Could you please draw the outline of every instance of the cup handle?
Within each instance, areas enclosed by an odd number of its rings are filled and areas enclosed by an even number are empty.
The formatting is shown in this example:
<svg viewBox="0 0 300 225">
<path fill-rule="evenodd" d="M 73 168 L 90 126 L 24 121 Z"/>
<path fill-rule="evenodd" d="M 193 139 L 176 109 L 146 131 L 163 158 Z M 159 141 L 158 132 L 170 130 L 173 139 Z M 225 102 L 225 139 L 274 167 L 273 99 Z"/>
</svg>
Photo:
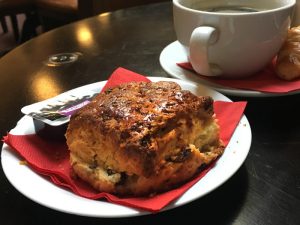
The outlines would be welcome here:
<svg viewBox="0 0 300 225">
<path fill-rule="evenodd" d="M 209 76 L 218 76 L 222 74 L 222 71 L 217 65 L 209 63 L 208 52 L 208 46 L 214 44 L 218 39 L 218 35 L 219 37 L 218 31 L 214 27 L 206 26 L 202 26 L 195 28 L 191 35 L 189 48 L 190 53 L 189 58 L 190 56 L 190 61 L 194 70 L 198 73 L 202 75 Z"/>
</svg>

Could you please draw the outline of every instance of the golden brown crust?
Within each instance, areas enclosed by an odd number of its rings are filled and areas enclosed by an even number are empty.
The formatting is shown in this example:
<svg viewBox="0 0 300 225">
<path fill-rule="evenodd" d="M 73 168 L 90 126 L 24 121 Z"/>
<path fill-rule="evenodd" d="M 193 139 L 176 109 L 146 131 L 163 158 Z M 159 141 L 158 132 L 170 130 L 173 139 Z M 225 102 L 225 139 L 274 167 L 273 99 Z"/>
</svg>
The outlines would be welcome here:
<svg viewBox="0 0 300 225">
<path fill-rule="evenodd" d="M 275 67 L 275 71 L 278 77 L 282 79 L 290 81 L 293 80 L 298 79 L 300 76 L 300 26 L 296 27 L 294 27 L 289 30 L 287 38 L 284 44 L 278 54 L 276 63 Z"/>
<path fill-rule="evenodd" d="M 75 173 L 101 191 L 105 191 L 122 195 L 133 195 L 138 196 L 167 190 L 192 178 L 198 170 L 201 165 L 209 163 L 220 155 L 225 150 L 219 140 L 219 129 L 214 118 L 213 101 L 211 97 L 198 97 L 187 91 L 181 90 L 180 86 L 173 82 L 162 82 L 137 82 L 127 83 L 101 93 L 89 104 L 80 110 L 71 118 L 66 135 L 67 141 L 71 154 L 71 162 Z"/>
</svg>

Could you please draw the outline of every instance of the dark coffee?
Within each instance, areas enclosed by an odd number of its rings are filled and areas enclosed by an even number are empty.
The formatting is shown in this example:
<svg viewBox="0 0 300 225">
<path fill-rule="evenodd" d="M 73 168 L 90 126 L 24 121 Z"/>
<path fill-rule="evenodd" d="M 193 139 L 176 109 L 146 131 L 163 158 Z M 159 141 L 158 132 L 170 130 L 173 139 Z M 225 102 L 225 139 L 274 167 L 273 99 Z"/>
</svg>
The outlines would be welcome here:
<svg viewBox="0 0 300 225">
<path fill-rule="evenodd" d="M 258 12 L 264 10 L 262 9 L 255 8 L 244 6 L 235 6 L 229 5 L 231 6 L 224 6 L 206 7 L 207 8 L 201 7 L 192 7 L 193 9 L 210 12 L 230 13 L 245 13 Z"/>
<path fill-rule="evenodd" d="M 215 6 L 217 7 L 205 8 L 197 9 L 200 10 L 209 12 L 213 12 L 230 13 L 246 13 L 257 12 L 262 11 L 262 9 L 258 9 L 250 7 L 244 6 Z"/>
</svg>

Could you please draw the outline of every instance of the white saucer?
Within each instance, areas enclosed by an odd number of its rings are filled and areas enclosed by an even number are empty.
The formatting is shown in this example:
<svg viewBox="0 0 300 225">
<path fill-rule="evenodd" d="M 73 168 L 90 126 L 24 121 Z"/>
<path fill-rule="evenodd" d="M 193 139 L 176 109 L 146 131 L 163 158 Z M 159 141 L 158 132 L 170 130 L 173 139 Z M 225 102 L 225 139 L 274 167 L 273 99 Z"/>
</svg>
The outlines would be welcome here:
<svg viewBox="0 0 300 225">
<path fill-rule="evenodd" d="M 185 69 L 184 69 L 175 64 L 177 63 L 184 62 L 188 62 L 187 56 L 186 56 L 183 48 L 179 42 L 175 41 L 170 44 L 164 48 L 160 55 L 160 63 L 163 69 L 171 76 L 183 80 L 196 82 L 205 85 L 222 93 L 227 94 L 233 96 L 258 97 L 271 97 L 278 96 L 295 94 L 300 93 L 300 91 L 296 91 L 285 93 L 268 93 L 256 91 L 239 89 L 232 88 L 213 83 L 203 79 L 195 73 Z"/>
</svg>

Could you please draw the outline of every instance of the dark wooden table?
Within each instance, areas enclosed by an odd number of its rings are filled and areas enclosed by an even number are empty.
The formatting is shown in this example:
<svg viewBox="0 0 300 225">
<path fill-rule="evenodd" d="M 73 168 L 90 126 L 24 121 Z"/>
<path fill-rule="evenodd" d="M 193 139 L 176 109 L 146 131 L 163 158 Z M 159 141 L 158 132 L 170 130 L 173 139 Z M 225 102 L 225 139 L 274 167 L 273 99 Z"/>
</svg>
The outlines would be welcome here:
<svg viewBox="0 0 300 225">
<path fill-rule="evenodd" d="M 263 98 L 228 96 L 233 100 L 245 100 L 249 102 L 245 113 L 252 127 L 253 138 L 250 152 L 245 162 L 235 175 L 221 186 L 209 194 L 197 200 L 178 208 L 153 215 L 128 218 L 88 218 L 59 212 L 40 205 L 23 196 L 8 182 L 2 170 L 0 170 L 0 224 L 6 225 L 15 224 L 73 224 L 179 224 L 181 220 L 186 224 L 258 224 L 269 225 L 300 224 L 300 95 Z M 107 79 L 116 68 L 121 66 L 139 73 L 151 76 L 168 76 L 159 65 L 159 55 L 163 48 L 170 43 L 176 40 L 172 20 L 172 7 L 170 2 L 150 5 L 118 11 L 105 16 L 94 17 L 48 32 L 26 43 L 12 51 L 0 59 L 0 127 L 2 136 L 16 125 L 17 121 L 23 116 L 20 111 L 22 106 L 54 96 L 67 90 L 87 84 Z M 49 66 L 47 60 L 52 54 L 77 52 L 79 57 L 77 61 L 59 66 Z"/>
</svg>

